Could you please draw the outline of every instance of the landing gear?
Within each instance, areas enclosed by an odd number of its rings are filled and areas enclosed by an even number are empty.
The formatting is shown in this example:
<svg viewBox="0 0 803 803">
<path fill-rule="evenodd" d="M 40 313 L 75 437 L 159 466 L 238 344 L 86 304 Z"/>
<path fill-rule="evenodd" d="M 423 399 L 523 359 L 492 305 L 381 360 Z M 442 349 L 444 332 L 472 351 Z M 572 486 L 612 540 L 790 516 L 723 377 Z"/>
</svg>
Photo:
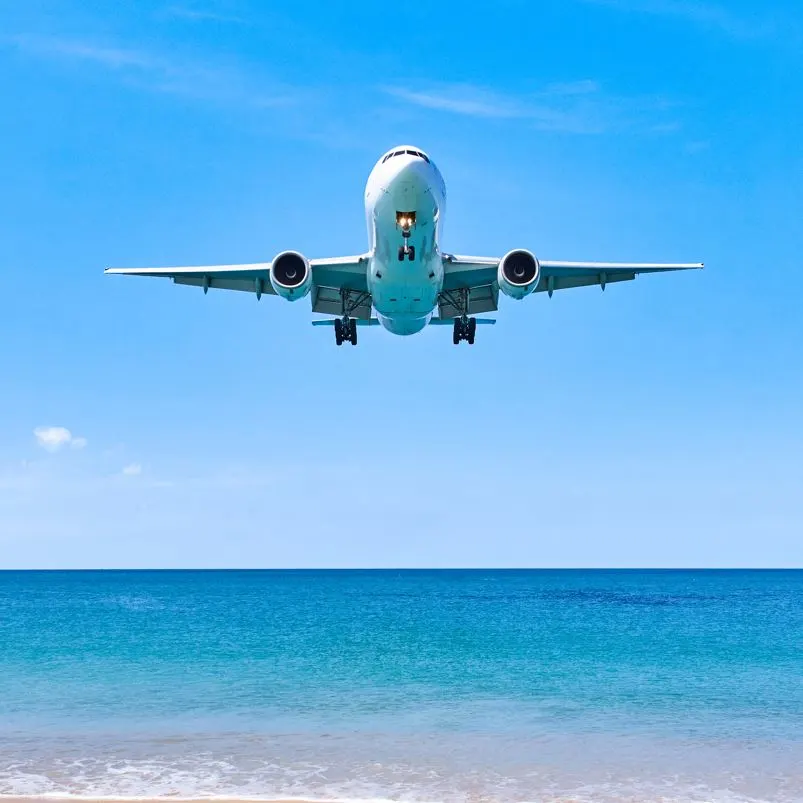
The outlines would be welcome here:
<svg viewBox="0 0 803 803">
<path fill-rule="evenodd" d="M 398 248 L 398 261 L 404 261 L 405 257 L 410 261 L 415 261 L 415 246 L 411 246 L 409 243 L 412 231 L 416 224 L 416 211 L 411 211 L 407 212 L 401 211 L 396 211 L 396 225 L 401 231 L 403 239 L 403 245 Z"/>
<path fill-rule="evenodd" d="M 476 328 L 477 323 L 475 318 L 469 318 L 465 315 L 454 319 L 453 338 L 453 342 L 456 346 L 463 340 L 467 341 L 469 345 L 473 345 L 475 340 Z"/>
<path fill-rule="evenodd" d="M 454 317 L 453 332 L 453 343 L 457 345 L 464 340 L 473 345 L 475 341 L 477 322 L 476 318 L 468 316 L 468 312 L 471 307 L 470 288 L 458 288 L 451 290 L 443 290 L 438 297 L 438 306 L 442 317 Z"/>
<path fill-rule="evenodd" d="M 369 312 L 371 297 L 368 292 L 348 289 L 340 289 L 342 317 L 333 320 L 336 343 L 339 347 L 345 342 L 349 342 L 356 347 L 358 339 L 357 334 L 358 330 L 357 319 L 370 317 L 364 312 Z M 356 318 L 351 316 L 356 313 Z"/>
<path fill-rule="evenodd" d="M 353 345 L 357 346 L 357 321 L 353 318 L 344 317 L 343 319 L 336 319 L 334 322 L 335 337 L 337 346 L 341 346 L 343 342 L 348 341 Z"/>
</svg>

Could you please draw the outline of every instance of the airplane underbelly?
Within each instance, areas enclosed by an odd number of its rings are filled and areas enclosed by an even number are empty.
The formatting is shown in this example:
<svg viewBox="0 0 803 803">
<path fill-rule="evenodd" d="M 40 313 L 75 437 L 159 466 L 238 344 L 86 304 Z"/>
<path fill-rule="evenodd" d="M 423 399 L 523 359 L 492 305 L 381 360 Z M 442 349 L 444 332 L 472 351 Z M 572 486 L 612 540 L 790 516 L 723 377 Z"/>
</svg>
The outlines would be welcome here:
<svg viewBox="0 0 803 803">
<path fill-rule="evenodd" d="M 410 180 L 396 181 L 378 197 L 370 213 L 373 230 L 374 249 L 368 273 L 368 282 L 374 308 L 383 326 L 394 334 L 411 334 L 424 328 L 432 315 L 443 281 L 442 259 L 437 246 L 437 224 L 439 208 L 430 186 L 414 178 Z M 415 222 L 404 230 L 398 221 L 411 217 Z"/>
<path fill-rule="evenodd" d="M 370 286 L 374 308 L 383 315 L 425 316 L 430 314 L 435 306 L 440 288 L 440 282 L 437 272 L 431 269 L 429 262 L 411 263 L 407 261 L 382 263 L 376 260 L 370 272 Z"/>
</svg>

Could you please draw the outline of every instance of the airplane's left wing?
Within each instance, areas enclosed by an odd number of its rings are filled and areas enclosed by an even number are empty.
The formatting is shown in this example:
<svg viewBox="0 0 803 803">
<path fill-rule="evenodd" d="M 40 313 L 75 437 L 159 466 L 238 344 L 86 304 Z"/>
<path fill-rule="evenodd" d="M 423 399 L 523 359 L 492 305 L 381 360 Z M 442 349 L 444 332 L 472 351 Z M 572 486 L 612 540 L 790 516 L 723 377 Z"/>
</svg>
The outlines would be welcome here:
<svg viewBox="0 0 803 803">
<path fill-rule="evenodd" d="M 312 276 L 311 298 L 313 311 L 339 315 L 342 307 L 342 290 L 350 291 L 351 304 L 358 302 L 351 312 L 352 317 L 370 318 L 370 297 L 368 293 L 366 272 L 367 255 L 313 259 L 309 260 Z M 210 289 L 236 290 L 255 293 L 258 299 L 263 294 L 276 295 L 270 280 L 271 262 L 244 264 L 146 268 L 108 268 L 104 273 L 168 278 L 177 284 L 202 287 L 205 293 Z"/>
<path fill-rule="evenodd" d="M 444 255 L 444 287 L 440 315 L 445 318 L 459 316 L 459 294 L 467 291 L 469 299 L 468 314 L 497 310 L 499 289 L 497 281 L 497 273 L 501 258 L 451 255 Z M 533 292 L 547 291 L 551 297 L 553 291 L 598 284 L 603 290 L 607 284 L 635 279 L 637 275 L 644 274 L 703 268 L 703 263 L 638 263 L 574 262 L 545 260 L 539 260 L 540 277 Z"/>
</svg>

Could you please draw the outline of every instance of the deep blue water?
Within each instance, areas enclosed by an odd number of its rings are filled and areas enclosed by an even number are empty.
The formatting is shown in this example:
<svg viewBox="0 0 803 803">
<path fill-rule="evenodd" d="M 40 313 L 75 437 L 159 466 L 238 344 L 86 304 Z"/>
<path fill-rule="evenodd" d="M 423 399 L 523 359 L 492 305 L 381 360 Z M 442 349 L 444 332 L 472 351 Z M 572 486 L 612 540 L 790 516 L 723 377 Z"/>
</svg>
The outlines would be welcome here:
<svg viewBox="0 0 803 803">
<path fill-rule="evenodd" d="M 0 572 L 0 793 L 147 794 L 344 797 L 428 800 L 803 801 L 803 571 L 577 571 L 442 571 Z"/>
</svg>

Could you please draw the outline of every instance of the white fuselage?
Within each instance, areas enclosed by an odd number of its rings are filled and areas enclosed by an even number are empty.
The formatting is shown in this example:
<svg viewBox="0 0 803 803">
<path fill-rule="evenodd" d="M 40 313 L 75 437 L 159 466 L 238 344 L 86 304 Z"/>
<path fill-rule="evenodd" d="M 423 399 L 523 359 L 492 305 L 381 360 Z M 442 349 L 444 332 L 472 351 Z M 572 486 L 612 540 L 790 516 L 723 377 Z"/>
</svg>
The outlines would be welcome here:
<svg viewBox="0 0 803 803">
<path fill-rule="evenodd" d="M 418 149 L 408 146 L 400 146 L 387 153 L 375 166 L 368 179 L 365 192 L 365 205 L 369 244 L 368 286 L 377 318 L 388 331 L 400 335 L 414 334 L 427 326 L 435 308 L 443 283 L 443 265 L 439 245 L 445 205 L 445 183 L 435 164 Z M 403 227 L 398 224 L 399 214 L 414 213 L 415 223 L 408 227 L 409 236 L 405 237 Z M 423 155 L 411 155 L 409 150 Z M 400 260 L 400 249 L 405 249 Z"/>
</svg>

